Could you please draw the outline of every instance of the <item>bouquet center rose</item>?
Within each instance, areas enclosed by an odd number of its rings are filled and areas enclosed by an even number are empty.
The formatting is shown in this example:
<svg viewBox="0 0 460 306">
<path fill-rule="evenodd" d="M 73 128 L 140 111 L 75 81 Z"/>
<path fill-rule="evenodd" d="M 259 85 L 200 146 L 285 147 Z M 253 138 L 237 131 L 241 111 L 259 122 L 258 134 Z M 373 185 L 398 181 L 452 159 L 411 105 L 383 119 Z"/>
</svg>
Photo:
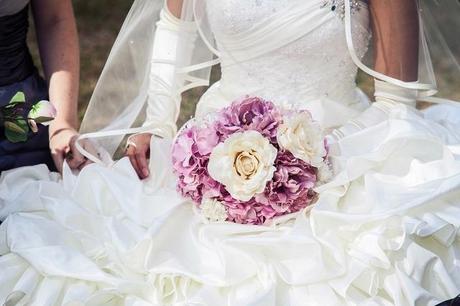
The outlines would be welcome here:
<svg viewBox="0 0 460 306">
<path fill-rule="evenodd" d="M 327 179 L 330 173 L 327 161 L 327 148 L 322 129 L 308 111 L 284 111 L 278 108 L 271 102 L 255 97 L 244 97 L 206 119 L 202 119 L 188 124 L 178 133 L 172 149 L 173 168 L 178 177 L 177 189 L 183 196 L 192 200 L 198 207 L 206 218 L 212 221 L 227 221 L 245 224 L 262 224 L 278 216 L 300 211 L 313 203 L 316 196 L 314 187 Z"/>
</svg>

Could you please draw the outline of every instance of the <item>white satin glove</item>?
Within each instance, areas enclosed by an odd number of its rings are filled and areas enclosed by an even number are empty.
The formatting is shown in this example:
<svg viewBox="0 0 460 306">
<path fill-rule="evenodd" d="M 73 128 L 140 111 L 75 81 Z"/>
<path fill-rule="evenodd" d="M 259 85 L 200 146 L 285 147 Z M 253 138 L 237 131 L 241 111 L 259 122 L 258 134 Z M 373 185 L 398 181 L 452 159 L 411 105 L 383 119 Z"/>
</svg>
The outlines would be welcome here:
<svg viewBox="0 0 460 306">
<path fill-rule="evenodd" d="M 345 137 L 356 133 L 364 129 L 380 123 L 386 120 L 391 110 L 401 104 L 406 106 L 415 108 L 416 104 L 417 92 L 416 90 L 402 88 L 398 86 L 382 81 L 375 79 L 375 102 L 367 109 L 355 119 L 351 120 L 343 126 L 333 131 L 331 135 L 335 140 L 339 140 Z"/>
<path fill-rule="evenodd" d="M 177 131 L 176 121 L 180 112 L 181 96 L 181 89 L 185 83 L 184 76 L 177 73 L 177 68 L 183 67 L 190 63 L 193 49 L 197 36 L 195 23 L 183 21 L 174 16 L 168 10 L 164 9 L 161 12 L 160 19 L 157 24 L 152 55 L 149 79 L 148 101 L 146 112 L 146 118 L 143 126 L 153 128 L 147 132 L 158 136 L 168 138 L 172 138 Z"/>
<path fill-rule="evenodd" d="M 197 34 L 195 23 L 181 20 L 173 16 L 168 10 L 163 9 L 160 14 L 160 19 L 157 24 L 154 41 L 149 78 L 148 98 L 146 112 L 146 117 L 143 127 L 147 131 L 133 135 L 128 138 L 126 152 L 139 178 L 144 179 L 150 175 L 149 163 L 150 151 L 150 143 L 152 135 L 164 138 L 173 138 L 177 131 L 176 121 L 180 112 L 181 96 L 185 82 L 185 74 L 178 74 L 177 69 L 190 64 Z"/>
</svg>

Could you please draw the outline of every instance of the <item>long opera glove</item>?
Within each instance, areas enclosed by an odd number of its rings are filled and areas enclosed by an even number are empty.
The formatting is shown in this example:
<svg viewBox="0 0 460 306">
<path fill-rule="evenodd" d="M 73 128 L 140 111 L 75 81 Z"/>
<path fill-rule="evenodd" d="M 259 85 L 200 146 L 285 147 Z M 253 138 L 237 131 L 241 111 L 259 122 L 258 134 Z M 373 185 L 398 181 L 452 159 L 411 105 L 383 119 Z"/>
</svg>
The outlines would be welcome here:
<svg viewBox="0 0 460 306">
<path fill-rule="evenodd" d="M 160 18 L 157 24 L 152 49 L 147 81 L 147 97 L 146 116 L 142 127 L 132 129 L 139 132 L 128 137 L 127 145 L 135 145 L 131 138 L 142 133 L 149 133 L 164 138 L 172 138 L 177 130 L 176 121 L 180 111 L 181 93 L 191 86 L 183 84 L 190 79 L 186 73 L 182 72 L 182 68 L 189 66 L 191 61 L 198 33 L 196 21 L 187 21 L 179 19 L 167 10 L 167 0 L 160 14 Z M 109 164 L 113 163 L 109 155 L 108 161 L 101 161 L 101 156 L 96 156 L 85 150 L 79 143 L 83 139 L 123 135 L 132 133 L 131 129 L 104 131 L 81 135 L 76 143 L 77 149 L 90 160 L 96 163 Z"/>
<path fill-rule="evenodd" d="M 185 83 L 184 76 L 176 72 L 179 68 L 185 66 L 190 63 L 195 41 L 197 37 L 196 26 L 194 22 L 189 22 L 183 21 L 174 16 L 167 10 L 163 8 L 158 22 L 154 41 L 149 78 L 148 100 L 146 112 L 146 117 L 143 127 L 152 127 L 146 132 L 160 137 L 167 138 L 172 138 L 177 131 L 177 127 L 176 122 L 180 112 L 181 98 L 181 90 Z"/>
<path fill-rule="evenodd" d="M 407 89 L 382 81 L 375 79 L 375 101 L 371 106 L 356 118 L 350 121 L 343 126 L 337 129 L 332 132 L 332 137 L 338 140 L 356 133 L 364 129 L 380 123 L 386 120 L 391 110 L 399 105 L 404 105 L 415 108 L 416 102 L 417 90 Z"/>
</svg>

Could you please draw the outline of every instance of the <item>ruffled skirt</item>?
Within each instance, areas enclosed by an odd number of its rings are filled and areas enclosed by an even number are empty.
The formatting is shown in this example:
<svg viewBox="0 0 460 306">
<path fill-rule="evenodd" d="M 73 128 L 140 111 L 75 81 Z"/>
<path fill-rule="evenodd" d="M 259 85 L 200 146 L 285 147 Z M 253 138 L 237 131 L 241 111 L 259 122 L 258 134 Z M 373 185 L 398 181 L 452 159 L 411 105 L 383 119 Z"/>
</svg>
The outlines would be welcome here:
<svg viewBox="0 0 460 306">
<path fill-rule="evenodd" d="M 387 121 L 343 139 L 332 148 L 332 159 L 337 175 L 333 181 L 319 188 L 319 200 L 314 206 L 299 213 L 281 218 L 266 226 L 241 225 L 227 222 L 210 223 L 202 218 L 191 203 L 181 198 L 175 191 L 175 180 L 169 165 L 169 141 L 153 139 L 151 160 L 152 177 L 144 183 L 138 180 L 127 159 L 121 159 L 111 169 L 91 164 L 76 177 L 67 168 L 62 180 L 42 166 L 27 167 L 4 173 L 0 184 L 0 215 L 6 218 L 0 228 L 0 301 L 10 305 L 220 305 L 282 306 L 289 305 L 435 305 L 460 293 L 460 118 L 460 108 L 437 105 L 423 114 L 403 107 L 394 110 Z"/>
</svg>

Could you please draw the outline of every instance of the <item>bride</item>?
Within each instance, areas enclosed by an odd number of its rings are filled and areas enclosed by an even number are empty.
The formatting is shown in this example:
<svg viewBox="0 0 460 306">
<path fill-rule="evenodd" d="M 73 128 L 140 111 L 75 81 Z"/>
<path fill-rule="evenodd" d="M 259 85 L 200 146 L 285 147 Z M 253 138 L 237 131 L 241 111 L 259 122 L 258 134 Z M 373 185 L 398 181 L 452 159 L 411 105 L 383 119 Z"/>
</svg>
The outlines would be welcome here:
<svg viewBox="0 0 460 306">
<path fill-rule="evenodd" d="M 83 138 L 95 139 L 101 147 L 96 155 L 79 148 L 94 162 L 76 175 L 66 166 L 62 177 L 40 165 L 10 171 L 2 175 L 0 187 L 0 301 L 6 305 L 328 305 L 435 305 L 460 294 L 460 108 L 449 101 L 433 97 L 436 88 L 424 23 L 422 1 L 378 0 L 223 0 L 219 1 L 185 0 L 154 1 L 137 0 L 129 13 L 97 86 L 82 126 Z M 277 218 L 263 225 L 253 225 L 210 221 L 176 192 L 176 180 L 171 168 L 170 146 L 175 133 L 182 92 L 208 83 L 210 66 L 221 64 L 222 76 L 200 99 L 195 113 L 198 119 L 246 95 L 262 97 L 282 107 L 308 109 L 328 134 L 329 156 L 335 174 L 327 183 L 317 188 L 318 198 L 314 205 L 300 212 Z M 375 101 L 372 106 L 355 84 L 358 67 L 375 77 Z M 113 163 L 110 158 L 125 134 L 135 134 L 128 139 L 127 157 Z M 444 103 L 421 112 L 414 107 L 417 100 Z M 374 56 L 374 69 L 369 68 L 367 52 L 369 46 Z M 146 114 L 141 127 L 132 128 L 141 112 Z"/>
</svg>

